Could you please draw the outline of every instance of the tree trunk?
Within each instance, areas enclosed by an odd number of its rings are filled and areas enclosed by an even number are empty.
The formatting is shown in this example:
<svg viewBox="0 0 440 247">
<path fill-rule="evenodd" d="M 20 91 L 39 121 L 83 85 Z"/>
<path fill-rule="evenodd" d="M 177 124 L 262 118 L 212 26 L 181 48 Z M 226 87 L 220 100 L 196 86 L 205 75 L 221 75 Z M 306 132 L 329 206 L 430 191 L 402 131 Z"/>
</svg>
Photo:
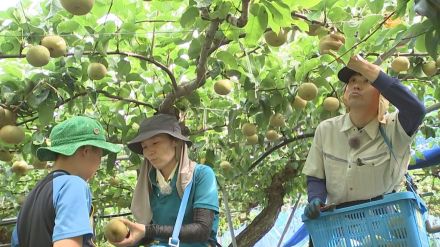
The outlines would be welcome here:
<svg viewBox="0 0 440 247">
<path fill-rule="evenodd" d="M 274 225 L 283 204 L 283 200 L 286 193 L 285 189 L 284 184 L 288 179 L 293 179 L 296 173 L 296 170 L 290 166 L 287 165 L 283 170 L 276 174 L 272 177 L 272 181 L 270 185 L 266 190 L 268 201 L 267 205 L 257 217 L 236 237 L 238 247 L 248 247 L 253 246 L 268 232 Z M 232 244 L 228 246 L 232 247 Z"/>
</svg>

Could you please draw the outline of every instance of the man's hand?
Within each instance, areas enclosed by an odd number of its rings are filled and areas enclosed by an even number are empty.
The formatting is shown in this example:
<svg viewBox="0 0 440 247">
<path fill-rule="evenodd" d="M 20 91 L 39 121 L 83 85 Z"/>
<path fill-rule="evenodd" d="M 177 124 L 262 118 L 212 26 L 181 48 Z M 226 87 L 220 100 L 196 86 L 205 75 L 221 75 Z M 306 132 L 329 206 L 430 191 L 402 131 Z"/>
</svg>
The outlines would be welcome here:
<svg viewBox="0 0 440 247">
<path fill-rule="evenodd" d="M 324 204 L 321 199 L 317 198 L 313 198 L 305 208 L 304 213 L 304 215 L 310 219 L 315 219 L 319 217 L 320 213 L 320 208 L 325 205 Z"/>
<path fill-rule="evenodd" d="M 123 240 L 119 242 L 111 242 L 114 246 L 121 247 L 132 246 L 139 242 L 145 235 L 145 225 L 137 223 L 132 222 L 126 219 L 119 219 L 128 227 L 129 231 L 129 235 Z"/>
<path fill-rule="evenodd" d="M 353 56 L 352 56 L 347 64 L 347 67 L 359 73 L 369 80 L 370 82 L 374 82 L 377 78 L 380 72 L 380 67 L 367 61 L 359 55 L 355 55 Z"/>
</svg>

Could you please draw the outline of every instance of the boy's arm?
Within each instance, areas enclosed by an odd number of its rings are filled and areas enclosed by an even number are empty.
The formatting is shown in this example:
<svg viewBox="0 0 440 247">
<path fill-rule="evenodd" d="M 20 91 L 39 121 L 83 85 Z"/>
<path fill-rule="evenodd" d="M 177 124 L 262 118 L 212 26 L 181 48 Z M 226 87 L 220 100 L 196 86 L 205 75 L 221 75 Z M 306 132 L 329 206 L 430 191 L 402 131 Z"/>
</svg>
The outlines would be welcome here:
<svg viewBox="0 0 440 247">
<path fill-rule="evenodd" d="M 81 236 L 77 237 L 64 239 L 54 242 L 54 243 L 53 247 L 82 247 L 83 237 Z"/>
</svg>

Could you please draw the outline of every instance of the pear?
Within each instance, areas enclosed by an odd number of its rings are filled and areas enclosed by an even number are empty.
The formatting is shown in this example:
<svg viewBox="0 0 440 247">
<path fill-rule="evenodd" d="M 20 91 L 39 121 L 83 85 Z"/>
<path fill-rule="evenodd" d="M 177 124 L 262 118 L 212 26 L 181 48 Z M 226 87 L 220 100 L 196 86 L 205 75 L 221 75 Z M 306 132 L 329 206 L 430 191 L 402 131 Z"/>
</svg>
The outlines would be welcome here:
<svg viewBox="0 0 440 247">
<path fill-rule="evenodd" d="M 318 94 L 318 89 L 314 83 L 310 82 L 306 82 L 301 84 L 298 89 L 298 96 L 307 101 L 313 100 Z"/>
<path fill-rule="evenodd" d="M 391 69 L 395 72 L 399 73 L 403 71 L 407 71 L 410 67 L 410 62 L 407 57 L 401 57 L 399 56 L 394 59 L 391 64 Z"/>
<path fill-rule="evenodd" d="M 282 29 L 281 29 L 278 34 L 274 32 L 271 30 L 265 33 L 264 36 L 266 43 L 274 47 L 278 47 L 282 45 L 286 42 L 287 38 L 287 32 Z"/>
<path fill-rule="evenodd" d="M 256 134 L 257 130 L 255 125 L 251 123 L 245 123 L 244 125 L 243 123 L 242 129 L 242 133 L 246 136 L 251 136 L 255 134 Z"/>
<path fill-rule="evenodd" d="M 93 6 L 94 2 L 94 0 L 60 0 L 62 7 L 72 14 L 75 15 L 84 15 L 90 12 Z"/>
<path fill-rule="evenodd" d="M 422 69 L 425 74 L 429 77 L 434 76 L 437 72 L 436 62 L 434 61 L 428 61 L 422 65 Z"/>
<path fill-rule="evenodd" d="M 41 67 L 47 65 L 49 62 L 50 57 L 50 53 L 48 49 L 44 46 L 40 45 L 35 45 L 37 46 L 33 46 L 27 51 L 26 55 L 26 59 L 28 63 L 35 67 Z"/>
<path fill-rule="evenodd" d="M 436 61 L 436 65 L 439 69 L 440 67 L 440 56 L 439 56 Z"/>
<path fill-rule="evenodd" d="M 88 77 L 92 80 L 100 80 L 105 77 L 106 73 L 107 75 L 107 70 L 105 66 L 103 64 L 99 63 L 93 63 L 89 64 L 87 72 L 88 73 Z"/>
<path fill-rule="evenodd" d="M 232 89 L 233 85 L 231 81 L 227 79 L 223 79 L 215 82 L 214 86 L 214 90 L 217 94 L 222 95 L 226 95 L 230 93 Z"/>
<path fill-rule="evenodd" d="M 0 128 L 6 125 L 15 125 L 16 121 L 16 117 L 15 113 L 14 113 L 8 109 L 4 108 L 0 106 Z"/>
<path fill-rule="evenodd" d="M 16 174 L 20 176 L 26 175 L 27 171 L 28 173 L 29 168 L 28 164 L 23 160 L 18 160 L 14 162 L 11 168 L 11 171 Z"/>
<path fill-rule="evenodd" d="M 305 108 L 307 103 L 307 101 L 298 96 L 295 96 L 295 98 L 292 104 L 293 108 L 298 109 L 296 110 L 301 110 Z"/>
<path fill-rule="evenodd" d="M 13 159 L 13 155 L 7 150 L 0 150 L 0 160 L 3 161 L 8 162 L 12 160 Z"/>
<path fill-rule="evenodd" d="M 55 58 L 60 57 L 65 55 L 67 50 L 67 46 L 65 41 L 62 37 L 55 35 L 51 35 L 43 38 L 41 42 L 41 45 L 45 47 L 49 50 L 50 53 L 50 57 Z"/>
<path fill-rule="evenodd" d="M 247 141 L 248 144 L 253 145 L 258 144 L 258 136 L 259 135 L 255 134 L 251 136 L 248 136 L 246 137 Z"/>
<path fill-rule="evenodd" d="M 273 130 L 268 130 L 266 133 L 266 138 L 270 141 L 275 141 L 279 139 L 279 133 L 278 135 L 277 131 Z"/>
<path fill-rule="evenodd" d="M 3 126 L 0 130 L 0 140 L 8 144 L 17 144 L 21 143 L 24 139 L 25 138 L 25 134 L 24 130 L 20 127 L 19 127 L 12 125 L 5 125 L 7 126 Z"/>
<path fill-rule="evenodd" d="M 232 164 L 231 166 L 230 162 L 224 160 L 224 162 L 223 160 L 220 164 L 221 169 L 225 170 L 226 171 L 231 170 L 232 168 Z"/>
<path fill-rule="evenodd" d="M 269 125 L 273 127 L 283 127 L 285 124 L 285 120 L 283 115 L 279 113 L 276 113 L 272 115 L 269 120 Z"/>
<path fill-rule="evenodd" d="M 337 111 L 339 108 L 339 104 L 340 104 L 339 100 L 335 97 L 327 97 L 323 102 L 323 107 L 326 111 L 333 112 Z"/>
<path fill-rule="evenodd" d="M 116 218 L 111 220 L 105 225 L 104 230 L 104 234 L 107 240 L 111 242 L 119 242 L 125 239 L 128 234 L 128 229 L 126 225 L 119 219 Z"/>
</svg>

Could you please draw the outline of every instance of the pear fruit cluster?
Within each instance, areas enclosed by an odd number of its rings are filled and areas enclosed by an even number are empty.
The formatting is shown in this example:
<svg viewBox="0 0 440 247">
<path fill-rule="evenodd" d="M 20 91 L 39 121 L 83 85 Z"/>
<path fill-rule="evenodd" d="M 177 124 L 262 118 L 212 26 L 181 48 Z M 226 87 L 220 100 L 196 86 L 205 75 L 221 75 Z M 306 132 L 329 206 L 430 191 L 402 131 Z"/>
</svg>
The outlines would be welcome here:
<svg viewBox="0 0 440 247">
<path fill-rule="evenodd" d="M 16 118 L 15 114 L 8 109 L 7 109 L 0 107 L 0 142 L 2 142 L 8 144 L 13 144 L 11 145 L 19 144 L 23 141 L 25 137 L 25 133 L 23 129 L 20 127 L 16 126 Z"/>
<path fill-rule="evenodd" d="M 64 39 L 57 35 L 49 35 L 44 37 L 41 41 L 41 45 L 36 45 L 30 47 L 26 54 L 26 59 L 28 63 L 35 67 L 43 67 L 49 63 L 50 58 L 57 58 L 65 55 L 67 51 L 67 45 Z"/>
<path fill-rule="evenodd" d="M 257 128 L 254 124 L 250 123 L 244 123 L 242 126 L 242 133 L 246 136 L 247 142 L 248 144 L 253 145 L 257 144 L 258 142 Z"/>
</svg>

